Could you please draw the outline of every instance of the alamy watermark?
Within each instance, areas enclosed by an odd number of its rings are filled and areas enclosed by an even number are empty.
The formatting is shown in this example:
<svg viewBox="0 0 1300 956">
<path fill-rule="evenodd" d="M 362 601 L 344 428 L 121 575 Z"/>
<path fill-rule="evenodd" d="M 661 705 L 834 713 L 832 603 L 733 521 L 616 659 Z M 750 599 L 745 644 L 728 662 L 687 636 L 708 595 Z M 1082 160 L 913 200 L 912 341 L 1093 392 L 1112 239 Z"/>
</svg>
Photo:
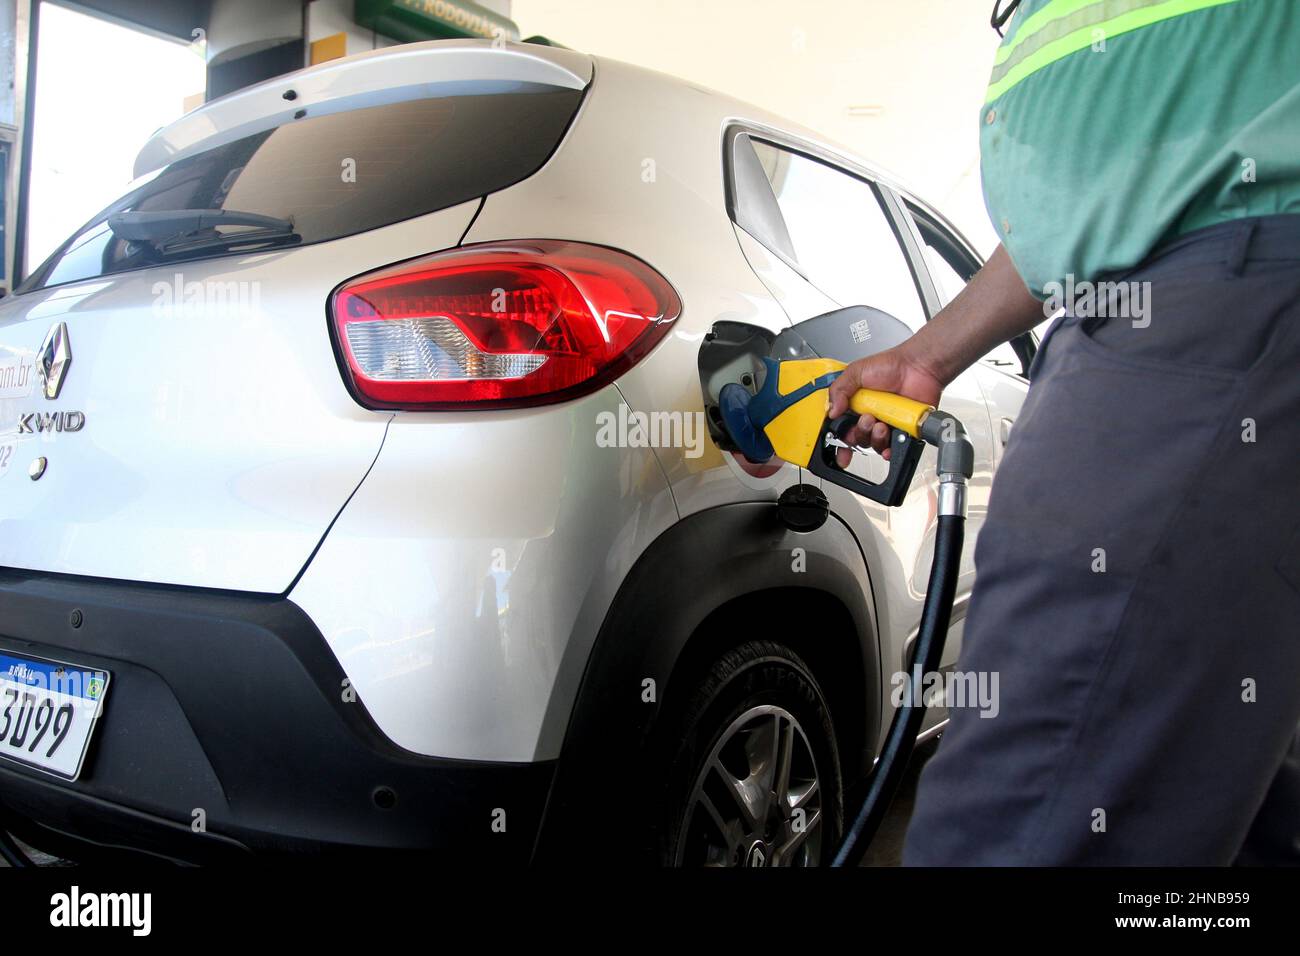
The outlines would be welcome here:
<svg viewBox="0 0 1300 956">
<path fill-rule="evenodd" d="M 117 927 L 130 929 L 133 936 L 148 936 L 151 931 L 151 911 L 152 897 L 150 892 L 97 892 L 83 891 L 75 883 L 68 891 L 53 894 L 50 899 L 51 910 L 49 918 L 50 926 L 58 928 L 97 927 Z"/>
<path fill-rule="evenodd" d="M 260 307 L 260 280 L 202 281 L 186 281 L 182 273 L 176 272 L 171 281 L 157 281 L 151 286 L 153 314 L 160 318 L 210 318 L 233 314 L 244 316 L 256 315 Z"/>
<path fill-rule="evenodd" d="M 599 412 L 596 417 L 597 428 L 596 443 L 601 448 L 682 448 L 686 458 L 698 458 L 704 453 L 707 428 L 703 411 L 687 412 L 681 410 L 646 412 L 634 411 L 621 402 L 617 412 L 607 410 Z"/>
<path fill-rule="evenodd" d="M 922 673 L 919 666 L 914 666 L 911 672 L 898 671 L 891 678 L 891 702 L 895 708 L 908 704 L 932 707 L 942 706 L 949 710 L 968 707 L 978 709 L 980 718 L 994 718 L 1000 712 L 999 695 L 999 673 L 995 671 L 964 672 L 956 671 Z"/>
<path fill-rule="evenodd" d="M 1104 281 L 1094 283 L 1086 280 L 1076 281 L 1073 274 L 1067 274 L 1064 283 L 1053 280 L 1045 284 L 1043 291 L 1046 297 L 1043 306 L 1044 315 L 1050 317 L 1063 309 L 1069 314 L 1081 318 L 1126 318 L 1131 320 L 1134 328 L 1145 328 L 1150 325 L 1151 317 L 1152 295 L 1150 282 Z"/>
</svg>

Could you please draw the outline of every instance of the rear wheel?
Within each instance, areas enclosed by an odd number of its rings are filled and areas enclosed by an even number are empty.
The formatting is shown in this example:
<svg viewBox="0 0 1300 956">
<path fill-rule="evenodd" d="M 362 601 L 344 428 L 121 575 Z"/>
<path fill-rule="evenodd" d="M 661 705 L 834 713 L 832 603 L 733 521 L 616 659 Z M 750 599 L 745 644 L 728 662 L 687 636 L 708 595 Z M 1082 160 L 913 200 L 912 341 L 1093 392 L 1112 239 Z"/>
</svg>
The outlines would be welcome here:
<svg viewBox="0 0 1300 956">
<path fill-rule="evenodd" d="M 679 866 L 818 866 L 828 862 L 840 836 L 842 821 L 841 776 L 829 708 L 810 670 L 792 650 L 774 642 L 754 641 L 731 650 L 715 661 L 697 685 L 686 709 L 669 779 L 663 862 Z"/>
</svg>

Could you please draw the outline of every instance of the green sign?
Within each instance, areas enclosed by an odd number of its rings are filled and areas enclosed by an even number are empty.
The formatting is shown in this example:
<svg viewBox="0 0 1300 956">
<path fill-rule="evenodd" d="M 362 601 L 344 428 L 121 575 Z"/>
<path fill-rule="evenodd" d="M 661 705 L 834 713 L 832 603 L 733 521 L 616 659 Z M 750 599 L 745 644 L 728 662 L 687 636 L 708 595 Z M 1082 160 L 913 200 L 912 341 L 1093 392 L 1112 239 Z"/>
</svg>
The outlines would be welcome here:
<svg viewBox="0 0 1300 956">
<path fill-rule="evenodd" d="M 402 42 L 455 38 L 480 38 L 516 41 L 520 38 L 519 28 L 511 20 L 468 0 L 356 0 L 354 18 L 357 24 Z"/>
</svg>

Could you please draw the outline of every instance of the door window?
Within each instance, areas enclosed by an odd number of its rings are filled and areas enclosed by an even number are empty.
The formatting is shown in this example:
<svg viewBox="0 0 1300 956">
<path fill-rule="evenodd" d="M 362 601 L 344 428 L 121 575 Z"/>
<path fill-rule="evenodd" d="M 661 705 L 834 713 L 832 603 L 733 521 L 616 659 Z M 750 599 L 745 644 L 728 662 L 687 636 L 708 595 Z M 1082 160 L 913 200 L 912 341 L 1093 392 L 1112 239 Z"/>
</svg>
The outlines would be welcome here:
<svg viewBox="0 0 1300 956">
<path fill-rule="evenodd" d="M 959 242 L 932 217 L 919 207 L 908 202 L 907 208 L 923 240 L 926 265 L 942 307 L 946 307 L 964 288 L 979 266 Z M 1026 333 L 1009 342 L 1001 343 L 983 357 L 982 362 L 1016 375 L 1026 376 L 1034 352 L 1034 339 Z"/>
<path fill-rule="evenodd" d="M 779 212 L 780 224 L 764 221 L 755 232 L 737 215 L 737 222 L 771 250 L 789 261 L 807 280 L 841 306 L 866 305 L 891 314 L 916 330 L 926 321 L 923 305 L 909 264 L 875 188 L 870 183 L 826 163 L 765 142 L 743 137 L 762 170 L 771 195 L 766 206 Z M 750 208 L 763 209 L 762 201 L 750 199 Z M 737 213 L 743 213 L 746 204 L 737 202 Z"/>
</svg>

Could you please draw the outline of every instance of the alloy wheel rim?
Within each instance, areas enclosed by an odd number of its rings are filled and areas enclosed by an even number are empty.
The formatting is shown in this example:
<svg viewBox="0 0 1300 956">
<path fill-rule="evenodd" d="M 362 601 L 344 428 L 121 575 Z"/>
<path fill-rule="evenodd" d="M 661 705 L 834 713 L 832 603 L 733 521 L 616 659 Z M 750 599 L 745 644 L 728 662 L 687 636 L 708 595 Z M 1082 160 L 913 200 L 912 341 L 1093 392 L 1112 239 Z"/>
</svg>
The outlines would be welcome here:
<svg viewBox="0 0 1300 956">
<path fill-rule="evenodd" d="M 824 832 L 822 790 L 816 757 L 798 720 L 788 711 L 776 705 L 759 705 L 745 711 L 731 722 L 717 740 L 695 780 L 686 807 L 676 853 L 675 864 L 729 867 L 815 866 L 820 863 Z"/>
</svg>

